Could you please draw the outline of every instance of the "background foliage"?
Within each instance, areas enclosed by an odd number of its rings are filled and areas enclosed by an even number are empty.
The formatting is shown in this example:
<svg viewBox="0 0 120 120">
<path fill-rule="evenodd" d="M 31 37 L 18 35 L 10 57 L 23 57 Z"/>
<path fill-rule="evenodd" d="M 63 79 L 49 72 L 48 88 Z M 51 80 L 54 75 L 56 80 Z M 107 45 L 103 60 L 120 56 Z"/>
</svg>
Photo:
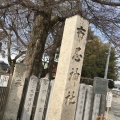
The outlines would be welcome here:
<svg viewBox="0 0 120 120">
<path fill-rule="evenodd" d="M 103 43 L 100 39 L 99 37 L 95 36 L 91 30 L 89 30 L 88 39 L 86 47 L 84 60 L 82 74 L 83 77 L 87 77 L 91 78 L 98 77 L 102 77 L 103 79 L 104 75 L 105 69 L 107 58 L 108 53 L 109 45 L 108 43 Z M 108 79 L 110 79 L 117 80 L 118 76 L 116 75 L 118 74 L 117 71 L 118 71 L 117 62 L 116 52 L 114 47 L 113 46 L 111 50 L 110 59 L 108 73 Z"/>
</svg>

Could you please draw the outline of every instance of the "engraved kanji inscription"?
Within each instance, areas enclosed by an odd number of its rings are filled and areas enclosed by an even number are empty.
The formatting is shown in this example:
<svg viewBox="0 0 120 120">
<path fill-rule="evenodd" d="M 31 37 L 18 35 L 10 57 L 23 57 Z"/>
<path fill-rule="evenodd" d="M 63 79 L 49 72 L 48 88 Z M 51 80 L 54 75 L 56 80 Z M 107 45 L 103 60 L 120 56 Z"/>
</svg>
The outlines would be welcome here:
<svg viewBox="0 0 120 120">
<path fill-rule="evenodd" d="M 30 97 L 34 96 L 32 95 L 34 94 L 30 93 Z"/>
<path fill-rule="evenodd" d="M 42 90 L 42 94 L 43 92 L 44 94 L 48 91 L 46 90 Z"/>
<path fill-rule="evenodd" d="M 43 104 L 45 100 L 41 98 L 40 102 L 41 101 Z"/>
<path fill-rule="evenodd" d="M 75 99 L 74 101 L 75 97 L 75 92 L 73 90 L 72 92 L 68 91 L 68 93 L 66 97 L 65 98 L 65 105 L 68 105 L 75 104 Z"/>
<path fill-rule="evenodd" d="M 81 26 L 77 28 L 77 30 L 78 38 L 79 38 L 83 39 L 84 36 L 86 31 L 83 27 L 84 26 Z"/>
<path fill-rule="evenodd" d="M 72 58 L 74 60 L 77 62 L 79 62 L 82 57 L 83 56 L 79 53 L 81 50 L 80 46 L 79 48 L 78 46 L 75 50 L 75 52 Z"/>
<path fill-rule="evenodd" d="M 47 85 L 49 83 L 46 81 L 44 81 L 44 85 Z"/>
<path fill-rule="evenodd" d="M 32 99 L 33 98 L 29 98 L 28 101 L 31 101 Z"/>
<path fill-rule="evenodd" d="M 21 81 L 19 78 L 17 81 L 16 79 L 15 86 L 17 87 L 22 86 Z"/>
<path fill-rule="evenodd" d="M 28 113 L 30 109 L 28 106 L 26 110 Z"/>
<path fill-rule="evenodd" d="M 39 112 L 42 112 L 43 108 L 39 108 Z"/>
<path fill-rule="evenodd" d="M 34 91 L 35 90 L 31 89 L 31 93 L 34 93 Z"/>
<path fill-rule="evenodd" d="M 78 68 L 74 69 L 75 68 L 72 68 L 72 72 L 70 72 L 69 82 L 70 81 L 72 80 L 77 81 L 80 74 L 79 72 L 78 74 Z"/>
<path fill-rule="evenodd" d="M 27 102 L 29 103 L 26 105 L 30 107 L 31 106 L 31 102 Z"/>
</svg>

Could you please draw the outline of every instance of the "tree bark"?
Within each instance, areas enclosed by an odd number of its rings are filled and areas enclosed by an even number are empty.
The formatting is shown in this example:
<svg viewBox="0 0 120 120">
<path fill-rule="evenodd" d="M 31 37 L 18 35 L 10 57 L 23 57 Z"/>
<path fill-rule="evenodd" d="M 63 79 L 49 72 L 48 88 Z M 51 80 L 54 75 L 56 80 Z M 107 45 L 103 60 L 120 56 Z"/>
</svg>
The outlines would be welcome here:
<svg viewBox="0 0 120 120">
<path fill-rule="evenodd" d="M 65 19 L 62 20 L 61 18 L 62 21 L 60 22 L 63 22 L 62 24 L 60 23 L 59 23 L 56 25 L 57 31 L 54 33 L 53 31 L 54 37 L 54 41 L 50 51 L 48 50 L 49 57 L 49 61 L 48 70 L 49 80 L 52 80 L 53 78 L 52 70 L 53 68 L 55 55 L 57 51 L 57 47 L 58 49 L 61 45 L 63 30 L 64 28 L 64 21 Z M 59 19 L 54 19 L 51 24 L 54 25 L 55 25 L 57 21 L 59 21 Z"/>
<path fill-rule="evenodd" d="M 49 64 L 48 68 L 49 80 L 52 80 L 53 79 L 52 70 L 54 62 L 55 52 L 51 54 L 50 53 L 49 60 Z"/>
<path fill-rule="evenodd" d="M 34 18 L 33 28 L 32 30 L 31 37 L 31 41 L 29 42 L 27 51 L 25 61 L 24 59 L 24 64 L 25 64 L 27 68 L 26 71 L 26 77 L 30 78 L 30 75 L 34 75 L 39 76 L 42 63 L 42 56 L 43 54 L 46 41 L 46 37 L 47 38 L 51 20 L 51 11 L 47 12 L 46 12 L 42 15 L 38 13 L 35 13 Z"/>
</svg>

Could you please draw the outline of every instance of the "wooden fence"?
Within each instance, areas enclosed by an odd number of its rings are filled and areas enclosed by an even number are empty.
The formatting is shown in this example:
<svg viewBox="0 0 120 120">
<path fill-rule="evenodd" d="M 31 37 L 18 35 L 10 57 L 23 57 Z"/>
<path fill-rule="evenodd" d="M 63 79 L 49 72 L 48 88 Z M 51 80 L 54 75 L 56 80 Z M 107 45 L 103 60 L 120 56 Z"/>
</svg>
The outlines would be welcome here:
<svg viewBox="0 0 120 120">
<path fill-rule="evenodd" d="M 27 89 L 25 89 L 26 87 L 26 85 L 24 86 L 24 92 L 23 98 L 21 103 L 20 108 L 18 115 L 18 120 L 46 120 L 47 113 L 47 109 L 49 106 L 49 102 L 51 99 L 52 88 L 54 84 L 54 80 L 49 81 L 47 78 L 43 78 L 39 80 L 35 78 L 32 76 L 30 79 Z M 80 84 L 79 91 L 78 99 L 77 104 L 75 119 L 76 120 L 95 120 L 95 119 L 98 115 L 99 114 L 99 110 L 101 95 L 93 93 L 93 86 L 90 85 Z M 28 84 L 28 81 L 27 82 Z"/>
</svg>

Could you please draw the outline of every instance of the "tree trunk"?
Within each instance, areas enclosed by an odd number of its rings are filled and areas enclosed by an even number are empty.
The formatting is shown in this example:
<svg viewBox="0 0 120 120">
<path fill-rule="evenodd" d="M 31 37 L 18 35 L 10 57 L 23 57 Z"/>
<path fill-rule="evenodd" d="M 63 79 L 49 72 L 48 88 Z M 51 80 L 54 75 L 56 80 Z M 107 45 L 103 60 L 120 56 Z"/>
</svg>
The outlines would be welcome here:
<svg viewBox="0 0 120 120">
<path fill-rule="evenodd" d="M 57 25 L 59 26 L 56 26 L 57 30 L 57 32 L 54 37 L 54 42 L 52 47 L 50 51 L 49 52 L 49 61 L 48 70 L 49 80 L 53 79 L 52 71 L 54 62 L 55 55 L 57 51 L 56 52 L 57 48 L 59 48 L 61 44 L 63 31 L 64 27 L 64 22 L 61 24 L 61 23 Z M 57 34 L 58 33 L 60 34 Z"/>
<path fill-rule="evenodd" d="M 14 69 L 16 62 L 17 61 L 13 61 L 10 65 L 10 74 L 13 75 Z"/>
<path fill-rule="evenodd" d="M 34 19 L 33 27 L 31 37 L 31 41 L 29 43 L 27 51 L 25 61 L 24 59 L 24 64 L 25 64 L 27 68 L 26 71 L 26 77 L 28 77 L 29 79 L 30 75 L 34 75 L 38 76 L 40 72 L 42 60 L 42 57 L 44 50 L 46 39 L 47 38 L 50 25 L 51 15 L 51 10 L 49 13 L 47 12 L 42 15 L 38 13 L 35 14 Z"/>
<path fill-rule="evenodd" d="M 50 81 L 53 77 L 52 72 L 52 70 L 54 62 L 55 52 L 51 54 L 50 53 L 49 60 L 49 64 L 48 69 L 49 79 Z"/>
</svg>

